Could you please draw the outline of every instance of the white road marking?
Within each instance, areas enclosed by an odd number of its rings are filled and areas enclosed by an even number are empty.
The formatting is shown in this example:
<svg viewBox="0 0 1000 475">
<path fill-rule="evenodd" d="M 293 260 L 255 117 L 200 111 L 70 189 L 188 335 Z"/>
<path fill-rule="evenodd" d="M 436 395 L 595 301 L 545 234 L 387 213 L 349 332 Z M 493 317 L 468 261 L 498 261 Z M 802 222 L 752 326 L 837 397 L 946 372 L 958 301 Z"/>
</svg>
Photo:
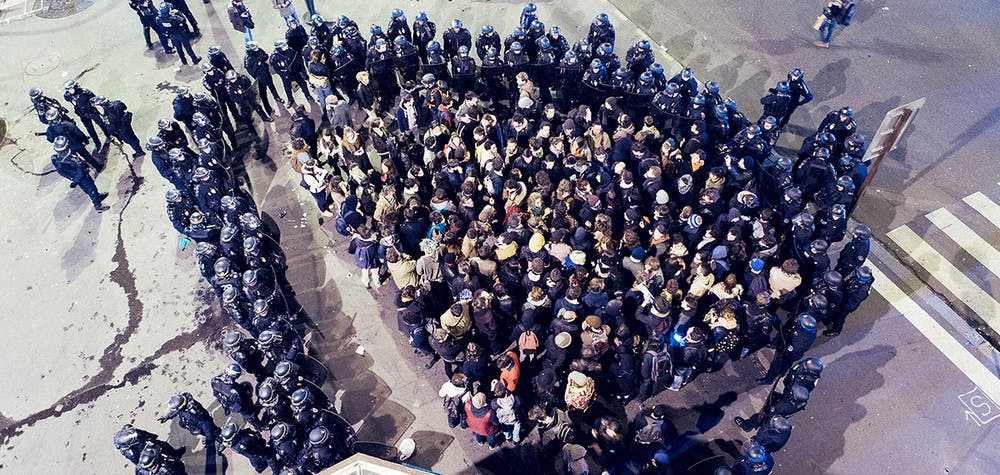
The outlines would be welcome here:
<svg viewBox="0 0 1000 475">
<path fill-rule="evenodd" d="M 944 207 L 926 215 L 929 220 L 946 234 L 955 242 L 992 272 L 996 276 L 1000 277 L 1000 252 L 952 214 Z"/>
<path fill-rule="evenodd" d="M 891 231 L 887 235 L 908 254 L 931 274 L 931 276 L 941 282 L 945 287 L 996 331 L 1000 332 L 1000 304 L 952 264 L 948 260 L 921 238 L 914 233 L 908 226 L 904 225 Z"/>
<path fill-rule="evenodd" d="M 997 227 L 1000 228 L 1000 205 L 998 205 L 982 193 L 981 192 L 977 192 L 962 199 L 963 200 L 990 221 Z"/>
<path fill-rule="evenodd" d="M 988 397 L 995 403 L 1000 402 L 1000 379 L 964 347 L 922 308 L 896 285 L 876 266 L 869 263 L 874 278 L 873 289 L 883 297 L 948 359 L 961 371 Z"/>
</svg>

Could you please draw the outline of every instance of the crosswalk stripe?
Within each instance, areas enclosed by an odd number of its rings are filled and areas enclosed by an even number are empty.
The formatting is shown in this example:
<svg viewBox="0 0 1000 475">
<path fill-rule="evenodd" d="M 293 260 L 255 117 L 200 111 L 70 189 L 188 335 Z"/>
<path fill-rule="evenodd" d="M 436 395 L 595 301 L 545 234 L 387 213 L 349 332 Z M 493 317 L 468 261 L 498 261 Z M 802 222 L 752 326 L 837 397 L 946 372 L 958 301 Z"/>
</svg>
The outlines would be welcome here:
<svg viewBox="0 0 1000 475">
<path fill-rule="evenodd" d="M 928 219 L 971 255 L 990 270 L 995 275 L 1000 277 L 1000 252 L 952 214 L 944 207 L 926 215 Z"/>
<path fill-rule="evenodd" d="M 925 241 L 914 233 L 908 226 L 904 225 L 891 231 L 887 235 L 936 279 L 942 283 L 946 288 L 996 331 L 1000 332 L 1000 304 L 977 285 Z"/>
<path fill-rule="evenodd" d="M 884 298 L 947 358 L 989 397 L 996 403 L 1000 403 L 1000 379 L 975 357 L 945 329 L 935 320 L 918 304 L 908 296 L 896 285 L 876 265 L 870 265 L 874 279 L 872 287 Z"/>
<path fill-rule="evenodd" d="M 997 227 L 1000 228 L 1000 206 L 986 196 L 981 192 L 976 192 L 962 199 L 963 200 Z"/>
</svg>

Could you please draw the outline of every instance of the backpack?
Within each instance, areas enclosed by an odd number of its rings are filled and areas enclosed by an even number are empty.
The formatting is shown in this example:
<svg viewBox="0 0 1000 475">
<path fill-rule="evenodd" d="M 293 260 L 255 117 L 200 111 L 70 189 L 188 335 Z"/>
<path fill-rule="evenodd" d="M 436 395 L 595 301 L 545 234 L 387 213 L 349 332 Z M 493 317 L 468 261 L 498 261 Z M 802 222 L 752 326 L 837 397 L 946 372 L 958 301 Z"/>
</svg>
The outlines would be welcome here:
<svg viewBox="0 0 1000 475">
<path fill-rule="evenodd" d="M 840 12 L 840 16 L 837 21 L 844 26 L 849 26 L 852 19 L 854 15 L 856 10 L 856 6 L 853 1 L 845 2 L 845 5 L 841 8 Z"/>
<path fill-rule="evenodd" d="M 461 409 L 460 404 L 461 399 L 460 395 L 455 397 L 446 397 L 443 402 L 443 406 L 449 418 L 458 418 Z"/>
<path fill-rule="evenodd" d="M 539 340 L 536 333 L 531 330 L 526 330 L 522 332 L 518 338 L 518 346 L 522 353 L 527 354 L 533 354 L 537 352 L 539 345 Z"/>
<path fill-rule="evenodd" d="M 647 416 L 644 416 L 646 424 L 642 428 L 638 430 L 635 436 L 635 443 L 646 445 L 658 444 L 662 442 L 662 428 L 659 422 Z"/>
<path fill-rule="evenodd" d="M 512 425 L 517 422 L 516 415 L 513 408 L 513 401 L 511 397 L 510 400 L 509 405 L 503 405 L 503 399 L 498 400 L 498 405 L 496 412 L 497 419 L 501 424 L 508 425 Z"/>
<path fill-rule="evenodd" d="M 359 213 L 352 209 L 345 209 L 342 204 L 340 213 L 335 222 L 335 228 L 338 233 L 344 236 L 351 236 L 351 232 L 348 224 L 346 219 Z"/>
<path fill-rule="evenodd" d="M 672 361 L 669 352 L 669 347 L 661 349 L 658 353 L 652 350 L 646 350 L 652 357 L 651 380 L 656 383 L 663 383 L 671 381 L 673 377 L 672 370 Z"/>
</svg>

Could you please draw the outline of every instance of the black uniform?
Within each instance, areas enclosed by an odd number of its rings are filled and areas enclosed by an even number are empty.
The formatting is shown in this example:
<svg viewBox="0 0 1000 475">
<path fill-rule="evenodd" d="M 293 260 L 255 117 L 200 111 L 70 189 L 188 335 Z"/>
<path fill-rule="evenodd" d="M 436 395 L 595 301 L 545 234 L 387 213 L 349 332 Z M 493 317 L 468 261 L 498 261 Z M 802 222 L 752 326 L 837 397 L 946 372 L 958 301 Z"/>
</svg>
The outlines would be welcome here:
<svg viewBox="0 0 1000 475">
<path fill-rule="evenodd" d="M 257 432 L 247 429 L 240 429 L 229 441 L 225 442 L 233 451 L 246 457 L 250 462 L 252 466 L 258 473 L 262 473 L 266 468 L 270 468 L 273 474 L 279 473 L 279 466 L 276 459 L 274 451 Z"/>
<path fill-rule="evenodd" d="M 198 64 L 202 59 L 194 52 L 189 39 L 194 35 L 199 34 L 196 23 L 191 24 L 195 27 L 194 32 L 189 28 L 188 23 L 182 15 L 178 14 L 173 14 L 161 10 L 161 14 L 157 17 L 157 21 L 161 28 L 170 39 L 180 59 L 182 64 L 187 65 L 187 59 L 185 55 L 185 50 L 191 58 L 194 64 Z"/>
<path fill-rule="evenodd" d="M 103 164 L 98 161 L 90 152 L 86 147 L 90 140 L 88 136 L 71 121 L 67 119 L 58 119 L 49 123 L 46 130 L 46 138 L 50 143 L 54 142 L 56 137 L 63 136 L 67 138 L 69 148 L 87 163 L 97 170 L 103 169 Z"/>
<path fill-rule="evenodd" d="M 501 51 L 501 38 L 494 30 L 487 34 L 480 34 L 476 40 L 475 47 L 478 55 L 481 61 L 485 59 L 487 53 L 490 48 L 494 48 L 498 51 Z"/>
<path fill-rule="evenodd" d="M 476 63 L 474 59 L 467 54 L 460 54 L 453 57 L 451 61 L 451 71 L 453 79 L 453 86 L 462 96 L 466 92 L 472 90 L 476 79 Z"/>
<path fill-rule="evenodd" d="M 226 81 L 226 89 L 228 95 L 238 107 L 241 120 L 252 127 L 249 128 L 253 131 L 252 122 L 252 112 L 256 111 L 262 120 L 269 122 L 273 120 L 270 116 L 270 111 L 266 111 L 261 105 L 253 89 L 251 80 L 246 76 L 238 73 L 235 79 Z M 257 135 L 254 130 L 253 135 Z"/>
<path fill-rule="evenodd" d="M 472 49 L 472 41 L 470 32 L 466 28 L 462 27 L 457 29 L 453 28 L 449 28 L 443 35 L 443 47 L 445 55 L 450 58 L 458 54 L 458 49 L 462 46 Z"/>
<path fill-rule="evenodd" d="M 50 109 L 54 109 L 58 111 L 60 116 L 55 120 L 69 120 L 72 122 L 68 117 L 68 110 L 60 103 L 56 99 L 48 97 L 39 92 L 37 96 L 31 98 L 32 105 L 35 110 L 40 122 L 43 124 L 48 124 L 49 120 L 45 118 L 46 112 Z"/>
<path fill-rule="evenodd" d="M 98 109 L 93 104 L 91 100 L 95 97 L 95 94 L 89 90 L 76 85 L 74 88 L 65 90 L 64 99 L 74 106 L 74 111 L 80 118 L 90 137 L 94 142 L 95 149 L 101 150 L 101 142 L 94 127 L 95 121 L 107 139 L 110 134 L 107 127 Z"/>
<path fill-rule="evenodd" d="M 102 211 L 108 208 L 101 203 L 108 194 L 99 192 L 87 168 L 78 154 L 69 149 L 53 154 L 51 158 L 52 163 L 59 175 L 69 180 L 71 188 L 79 186 L 90 198 L 96 210 Z"/>
<path fill-rule="evenodd" d="M 429 42 L 433 41 L 436 34 L 436 25 L 433 21 L 416 19 L 413 24 L 413 37 L 412 42 L 417 46 L 419 55 L 422 62 L 426 62 L 427 58 L 427 46 Z"/>
<path fill-rule="evenodd" d="M 214 68 L 207 71 L 202 80 L 203 85 L 212 95 L 216 100 L 220 108 L 223 120 L 223 127 L 225 128 L 229 121 L 228 114 L 232 115 L 234 121 L 239 120 L 240 112 L 235 102 L 228 92 L 227 83 L 224 72 Z"/>
<path fill-rule="evenodd" d="M 151 40 L 150 30 L 154 31 L 158 37 L 161 44 L 167 54 L 173 53 L 173 51 L 163 29 L 161 27 L 157 20 L 158 12 L 155 6 L 151 0 L 130 0 L 129 5 L 136 13 L 143 27 L 144 38 L 148 49 L 154 49 Z"/>
<path fill-rule="evenodd" d="M 289 105 L 294 105 L 295 103 L 292 93 L 292 83 L 298 83 L 302 92 L 309 101 L 313 101 L 308 89 L 308 85 L 306 81 L 305 69 L 304 64 L 296 51 L 289 47 L 285 47 L 287 48 L 275 50 L 270 57 L 270 65 L 282 80 Z"/>
<path fill-rule="evenodd" d="M 104 106 L 104 117 L 108 126 L 109 135 L 130 146 L 134 149 L 133 157 L 138 157 L 145 154 L 135 133 L 132 124 L 132 118 L 133 114 L 127 110 L 127 106 L 120 100 L 110 100 Z"/>
<path fill-rule="evenodd" d="M 236 382 L 232 377 L 225 375 L 217 375 L 211 381 L 211 386 L 215 397 L 222 407 L 227 416 L 233 413 L 241 414 L 247 422 L 256 427 L 260 424 L 256 417 L 257 409 L 254 403 L 253 398 L 254 390 L 252 385 L 248 382 Z"/>
<path fill-rule="evenodd" d="M 183 393 L 187 403 L 178 408 L 171 408 L 169 412 L 164 417 L 158 418 L 161 423 L 177 417 L 180 426 L 196 436 L 201 436 L 205 437 L 207 442 L 213 442 L 218 434 L 219 429 L 214 423 L 211 416 L 200 403 L 193 398 L 189 393 Z"/>
</svg>

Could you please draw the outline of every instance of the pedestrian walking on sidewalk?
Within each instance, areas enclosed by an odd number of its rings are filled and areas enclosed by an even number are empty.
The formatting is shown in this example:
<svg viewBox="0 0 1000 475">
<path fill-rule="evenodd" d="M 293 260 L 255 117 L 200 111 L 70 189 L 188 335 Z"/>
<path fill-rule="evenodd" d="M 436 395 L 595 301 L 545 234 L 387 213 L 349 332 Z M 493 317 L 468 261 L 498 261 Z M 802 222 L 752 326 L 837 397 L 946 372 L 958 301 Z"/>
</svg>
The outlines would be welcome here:
<svg viewBox="0 0 1000 475">
<path fill-rule="evenodd" d="M 852 18 L 855 12 L 855 4 L 853 0 L 829 0 L 822 13 L 816 20 L 814 24 L 814 29 L 818 30 L 820 34 L 820 39 L 814 43 L 816 46 L 828 48 L 838 24 L 845 27 L 849 25 Z"/>
</svg>

